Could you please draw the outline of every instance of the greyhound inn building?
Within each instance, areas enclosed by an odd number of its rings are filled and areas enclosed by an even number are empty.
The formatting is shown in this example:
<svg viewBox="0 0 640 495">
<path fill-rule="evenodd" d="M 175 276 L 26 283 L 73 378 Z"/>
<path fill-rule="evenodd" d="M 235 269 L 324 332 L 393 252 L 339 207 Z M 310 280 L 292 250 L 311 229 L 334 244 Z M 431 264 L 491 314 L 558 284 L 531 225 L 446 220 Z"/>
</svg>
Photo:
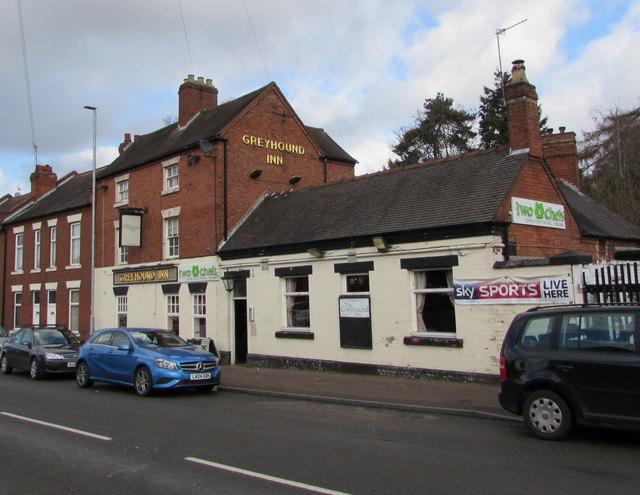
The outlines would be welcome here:
<svg viewBox="0 0 640 495">
<path fill-rule="evenodd" d="M 212 338 L 226 363 L 421 375 L 441 375 L 483 378 L 497 375 L 500 344 L 514 314 L 538 304 L 583 302 L 584 268 L 598 262 L 640 258 L 640 231 L 580 192 L 575 133 L 540 134 L 536 89 L 527 81 L 522 61 L 516 62 L 506 94 L 511 145 L 358 177 L 354 177 L 355 160 L 321 129 L 305 126 L 274 83 L 219 106 L 212 81 L 188 77 L 179 89 L 179 122 L 133 140 L 126 133 L 119 158 L 98 172 L 95 202 L 96 216 L 95 327 L 138 326 L 170 328 L 185 338 Z M 5 304 L 4 325 L 12 321 L 11 304 Z M 12 246 L 11 231 L 5 228 L 8 246 Z M 80 332 L 86 337 L 88 326 L 81 324 Z M 3 290 L 13 287 L 10 276 Z"/>
</svg>

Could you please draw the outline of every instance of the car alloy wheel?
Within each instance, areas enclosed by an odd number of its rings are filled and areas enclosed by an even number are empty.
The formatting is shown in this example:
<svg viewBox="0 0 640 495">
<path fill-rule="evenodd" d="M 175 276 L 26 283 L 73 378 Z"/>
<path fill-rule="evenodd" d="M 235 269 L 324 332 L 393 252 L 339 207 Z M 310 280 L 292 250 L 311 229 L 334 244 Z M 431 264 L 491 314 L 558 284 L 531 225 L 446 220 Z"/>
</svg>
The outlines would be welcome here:
<svg viewBox="0 0 640 495">
<path fill-rule="evenodd" d="M 76 375 L 76 382 L 80 388 L 87 388 L 91 387 L 93 383 L 90 379 L 90 375 L 88 366 L 85 362 L 81 362 L 77 364 Z"/>
<path fill-rule="evenodd" d="M 8 359 L 6 355 L 3 355 L 1 359 L 0 360 L 0 371 L 5 375 L 11 374 L 12 370 L 12 366 L 11 368 L 8 363 Z"/>
<path fill-rule="evenodd" d="M 552 440 L 558 440 L 565 436 L 570 430 L 572 423 L 572 417 L 571 412 L 567 404 L 563 398 L 554 392 L 547 390 L 539 390 L 531 393 L 526 399 L 523 406 L 523 414 L 525 423 L 531 432 L 536 436 L 543 439 Z"/>
<path fill-rule="evenodd" d="M 141 396 L 147 396 L 151 394 L 152 390 L 152 386 L 151 375 L 148 369 L 144 366 L 137 369 L 135 373 L 134 383 L 134 387 L 137 394 Z"/>
<path fill-rule="evenodd" d="M 34 380 L 39 380 L 42 376 L 41 368 L 40 366 L 37 358 L 33 358 L 31 361 L 30 368 L 30 378 Z"/>
</svg>

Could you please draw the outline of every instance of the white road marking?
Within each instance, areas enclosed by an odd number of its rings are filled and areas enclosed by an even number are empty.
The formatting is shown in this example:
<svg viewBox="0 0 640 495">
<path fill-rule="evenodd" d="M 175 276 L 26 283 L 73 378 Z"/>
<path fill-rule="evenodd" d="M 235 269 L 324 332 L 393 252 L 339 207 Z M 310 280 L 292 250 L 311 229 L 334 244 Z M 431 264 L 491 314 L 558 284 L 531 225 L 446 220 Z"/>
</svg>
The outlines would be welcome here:
<svg viewBox="0 0 640 495">
<path fill-rule="evenodd" d="M 65 431 L 81 435 L 100 440 L 108 441 L 112 440 L 112 438 L 76 429 L 55 424 L 26 417 L 2 411 L 0 414 L 17 419 L 24 421 Z"/>
<path fill-rule="evenodd" d="M 284 479 L 247 470 L 214 462 L 192 457 L 186 457 L 185 460 L 206 466 L 215 468 L 264 480 L 302 489 L 318 493 L 330 495 L 349 495 L 344 492 L 337 491 Z"/>
</svg>

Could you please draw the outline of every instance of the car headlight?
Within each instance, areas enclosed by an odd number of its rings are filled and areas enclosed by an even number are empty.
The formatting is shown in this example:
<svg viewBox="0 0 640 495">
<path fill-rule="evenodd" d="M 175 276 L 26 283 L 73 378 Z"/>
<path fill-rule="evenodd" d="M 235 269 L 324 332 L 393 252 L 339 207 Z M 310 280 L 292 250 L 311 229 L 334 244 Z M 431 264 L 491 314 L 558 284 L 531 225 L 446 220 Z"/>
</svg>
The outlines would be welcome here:
<svg viewBox="0 0 640 495">
<path fill-rule="evenodd" d="M 172 361 L 167 360 L 163 359 L 156 359 L 155 361 L 155 365 L 159 368 L 173 370 L 179 370 L 178 364 Z"/>
<path fill-rule="evenodd" d="M 60 360 L 67 359 L 63 355 L 55 353 L 45 353 L 45 359 L 50 360 Z"/>
</svg>

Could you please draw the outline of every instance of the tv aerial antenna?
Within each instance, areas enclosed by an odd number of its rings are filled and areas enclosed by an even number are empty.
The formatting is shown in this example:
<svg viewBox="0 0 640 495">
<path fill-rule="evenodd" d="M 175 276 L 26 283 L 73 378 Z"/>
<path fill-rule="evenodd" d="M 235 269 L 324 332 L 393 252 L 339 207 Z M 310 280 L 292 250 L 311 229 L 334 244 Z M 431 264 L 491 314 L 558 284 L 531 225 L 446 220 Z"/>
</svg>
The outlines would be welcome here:
<svg viewBox="0 0 640 495">
<path fill-rule="evenodd" d="M 497 28 L 495 33 L 497 42 L 498 55 L 499 59 L 499 67 L 500 77 L 502 80 L 503 69 L 502 64 L 500 44 L 500 36 L 505 34 L 509 30 L 527 21 L 527 19 L 518 22 L 508 27 L 504 28 Z M 504 82 L 502 85 L 503 102 L 506 108 L 506 103 L 504 91 Z"/>
</svg>

